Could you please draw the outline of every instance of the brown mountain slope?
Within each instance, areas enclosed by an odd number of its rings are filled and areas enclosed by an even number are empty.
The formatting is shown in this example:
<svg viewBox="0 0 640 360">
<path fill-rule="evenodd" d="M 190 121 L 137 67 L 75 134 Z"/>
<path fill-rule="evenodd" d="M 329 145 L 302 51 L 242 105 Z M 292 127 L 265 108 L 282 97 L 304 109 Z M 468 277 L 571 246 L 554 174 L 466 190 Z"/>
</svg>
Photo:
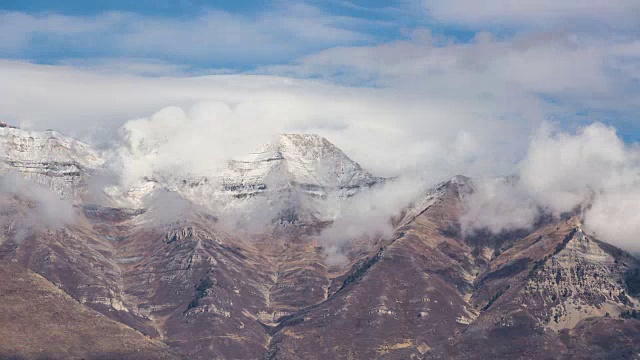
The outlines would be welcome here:
<svg viewBox="0 0 640 360">
<path fill-rule="evenodd" d="M 0 268 L 0 358 L 17 359 L 178 359 L 165 344 L 155 341 L 126 326 L 110 319 L 99 313 L 82 305 L 42 277 L 17 264 L 2 262 Z"/>
<path fill-rule="evenodd" d="M 483 234 L 463 238 L 456 229 L 461 207 L 461 198 L 468 189 L 454 182 L 446 185 L 440 198 L 396 230 L 396 239 L 359 263 L 344 280 L 342 288 L 326 301 L 281 320 L 281 325 L 274 330 L 268 357 L 277 359 L 370 358 L 478 359 L 483 358 L 516 359 L 578 358 L 583 359 L 617 358 L 639 353 L 638 321 L 621 319 L 622 312 L 638 308 L 639 300 L 629 295 L 623 276 L 628 270 L 640 267 L 638 261 L 622 251 L 583 234 L 577 218 L 540 223 L 536 229 L 516 232 L 499 237 Z M 601 342 L 594 333 L 603 334 Z"/>
<path fill-rule="evenodd" d="M 325 224 L 314 224 L 315 228 L 280 227 L 256 237 L 223 231 L 214 217 L 197 213 L 170 224 L 157 224 L 142 211 L 89 207 L 80 208 L 76 224 L 56 230 L 40 229 L 18 242 L 10 225 L 4 229 L 0 258 L 7 262 L 14 260 L 45 277 L 83 304 L 164 343 L 185 358 L 194 359 L 350 359 L 384 358 L 388 359 L 565 358 L 615 358 L 639 353 L 638 320 L 621 318 L 622 314 L 640 307 L 627 285 L 623 274 L 640 266 L 639 262 L 622 251 L 583 234 L 577 217 L 542 221 L 535 228 L 497 235 L 481 233 L 462 237 L 459 222 L 464 196 L 472 189 L 467 179 L 458 177 L 437 187 L 398 217 L 394 235 L 388 239 L 360 240 L 348 252 L 351 263 L 343 269 L 328 268 L 323 262 L 324 253 L 312 234 Z M 14 210 L 0 214 L 8 225 L 28 206 L 17 201 Z"/>
</svg>

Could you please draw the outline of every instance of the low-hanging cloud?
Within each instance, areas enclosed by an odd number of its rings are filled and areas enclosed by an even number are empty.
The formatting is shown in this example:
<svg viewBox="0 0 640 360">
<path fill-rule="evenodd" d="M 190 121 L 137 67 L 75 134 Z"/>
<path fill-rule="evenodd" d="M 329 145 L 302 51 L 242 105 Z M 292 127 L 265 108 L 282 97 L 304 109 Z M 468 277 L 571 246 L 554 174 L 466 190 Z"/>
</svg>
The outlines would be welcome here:
<svg viewBox="0 0 640 360">
<path fill-rule="evenodd" d="M 423 192 L 425 184 L 422 180 L 409 177 L 402 177 L 394 179 L 390 179 L 383 183 L 364 190 L 349 199 L 335 199 L 333 220 L 330 226 L 322 231 L 318 238 L 327 256 L 326 262 L 330 265 L 344 265 L 348 259 L 345 255 L 354 241 L 365 241 L 377 238 L 389 238 L 393 232 L 392 218 L 396 216 Z"/>
<path fill-rule="evenodd" d="M 540 210 L 533 198 L 529 196 L 516 177 L 509 178 L 484 178 L 478 180 L 473 193 L 465 197 L 465 209 L 460 220 L 461 228 L 464 235 L 470 235 L 479 230 L 488 230 L 494 233 L 499 233 L 506 230 L 529 228 L 534 224 L 540 215 Z"/>
<path fill-rule="evenodd" d="M 186 219 L 192 212 L 196 211 L 196 205 L 186 199 L 178 193 L 159 188 L 145 196 L 143 200 L 143 204 L 146 209 L 144 216 L 146 220 L 146 225 L 159 225 L 176 222 Z"/>
<path fill-rule="evenodd" d="M 563 213 L 576 211 L 583 218 L 585 228 L 603 240 L 633 252 L 640 251 L 640 241 L 638 223 L 638 202 L 640 191 L 640 152 L 637 147 L 626 145 L 617 135 L 615 129 L 596 123 L 580 129 L 574 134 L 558 131 L 545 127 L 532 139 L 527 155 L 520 164 L 518 175 L 510 181 L 498 180 L 485 180 L 480 182 L 476 190 L 466 201 L 467 210 L 463 218 L 463 224 L 469 229 L 488 229 L 495 233 L 511 230 L 531 227 L 545 213 L 559 218 Z"/>
<path fill-rule="evenodd" d="M 637 181 L 638 170 L 635 151 L 627 148 L 622 140 L 618 137 L 614 128 L 597 123 L 580 129 L 576 134 L 556 133 L 543 129 L 531 142 L 527 155 L 520 167 L 520 175 L 523 185 L 535 199 L 542 203 L 555 215 L 569 211 L 580 205 L 596 192 L 603 191 L 607 192 Z"/>
<path fill-rule="evenodd" d="M 640 254 L 640 185 L 633 188 L 614 191 L 600 194 L 593 203 L 591 207 L 586 213 L 584 218 L 585 224 L 588 228 L 597 237 L 634 253 Z"/>
<path fill-rule="evenodd" d="M 58 229 L 75 222 L 75 212 L 70 199 L 62 198 L 57 194 L 33 182 L 14 172 L 8 172 L 0 175 L 0 194 L 3 198 L 0 206 L 3 215 L 0 219 L 1 225 L 14 233 L 14 241 L 21 242 L 30 234 L 42 229 Z M 21 207 L 16 206 L 23 201 Z"/>
</svg>

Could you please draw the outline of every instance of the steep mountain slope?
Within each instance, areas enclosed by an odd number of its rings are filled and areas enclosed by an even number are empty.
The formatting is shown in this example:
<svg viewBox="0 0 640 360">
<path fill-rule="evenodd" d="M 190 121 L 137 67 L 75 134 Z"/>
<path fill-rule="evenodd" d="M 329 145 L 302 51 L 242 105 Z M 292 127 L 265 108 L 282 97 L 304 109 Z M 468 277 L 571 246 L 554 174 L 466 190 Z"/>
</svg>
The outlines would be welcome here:
<svg viewBox="0 0 640 360">
<path fill-rule="evenodd" d="M 151 339 L 128 327 L 83 306 L 71 297 L 43 278 L 19 265 L 2 261 L 0 265 L 0 348 L 0 358 L 25 359 L 179 359 L 165 344 Z"/>
<path fill-rule="evenodd" d="M 534 227 L 497 235 L 484 232 L 463 236 L 459 228 L 466 195 L 474 191 L 474 180 L 459 175 L 428 190 L 394 218 L 394 235 L 384 238 L 362 237 L 344 248 L 348 264 L 343 267 L 327 266 L 324 244 L 316 235 L 332 221 L 332 207 L 338 202 L 382 181 L 366 172 L 326 140 L 317 136 L 286 134 L 243 159 L 234 160 L 217 178 L 187 179 L 180 174 L 149 180 L 134 193 L 143 194 L 163 187 L 201 205 L 173 218 L 159 221 L 153 209 L 112 208 L 78 202 L 72 223 L 21 229 L 36 208 L 29 197 L 11 193 L 0 196 L 0 261 L 40 273 L 47 287 L 59 289 L 76 300 L 73 311 L 97 312 L 153 343 L 165 343 L 180 356 L 190 359 L 271 359 L 380 358 L 393 359 L 558 358 L 619 358 L 640 352 L 639 321 L 632 318 L 640 304 L 630 280 L 640 263 L 628 254 L 584 233 L 577 215 L 561 219 L 545 218 Z M 232 230 L 220 220 L 227 211 L 269 219 L 259 231 Z M 83 152 L 64 152 L 54 145 L 60 163 L 76 161 L 84 169 L 93 169 L 99 163 L 72 158 Z M 78 339 L 69 338 L 68 349 L 82 349 Z M 71 190 L 82 188 L 83 174 L 80 181 L 66 183 Z M 41 172 L 37 177 L 56 179 L 57 173 Z M 201 206 L 214 199 L 222 203 L 216 208 Z M 15 344 L 12 354 L 30 356 Z M 56 158 L 48 154 L 44 146 L 40 158 Z M 42 184 L 53 184 L 55 180 L 39 180 Z M 43 315 L 45 324 L 56 323 Z"/>
<path fill-rule="evenodd" d="M 463 333 L 447 342 L 441 344 L 426 358 L 449 358 L 474 359 L 479 357 L 596 359 L 607 358 L 617 358 L 636 353 L 640 350 L 637 332 L 638 324 L 636 320 L 624 320 L 621 316 L 623 312 L 638 307 L 638 299 L 627 296 L 623 274 L 631 268 L 638 268 L 638 261 L 622 251 L 597 241 L 584 234 L 577 219 L 572 218 L 565 221 L 551 223 L 515 242 L 514 246 L 497 256 L 489 265 L 486 271 L 477 278 L 471 303 L 481 311 L 480 315 Z M 603 340 L 586 339 L 585 334 L 614 331 L 620 336 L 612 340 L 610 335 L 603 336 Z"/>
<path fill-rule="evenodd" d="M 336 286 L 339 290 L 326 301 L 282 320 L 272 339 L 269 356 L 277 359 L 314 358 L 424 358 L 429 359 L 526 358 L 576 358 L 587 359 L 618 358 L 639 352 L 638 320 L 625 320 L 623 315 L 638 307 L 638 299 L 628 296 L 628 287 L 622 277 L 630 269 L 638 269 L 640 263 L 628 254 L 584 235 L 576 218 L 542 224 L 536 229 L 491 239 L 489 235 L 463 239 L 455 230 L 461 209 L 460 199 L 469 189 L 469 183 L 458 177 L 430 191 L 418 203 L 428 204 L 415 218 L 409 210 L 410 221 L 396 230 L 395 240 L 381 247 L 357 264 Z M 611 342 L 611 332 L 621 335 L 609 344 L 594 340 L 590 333 L 601 333 Z"/>
</svg>

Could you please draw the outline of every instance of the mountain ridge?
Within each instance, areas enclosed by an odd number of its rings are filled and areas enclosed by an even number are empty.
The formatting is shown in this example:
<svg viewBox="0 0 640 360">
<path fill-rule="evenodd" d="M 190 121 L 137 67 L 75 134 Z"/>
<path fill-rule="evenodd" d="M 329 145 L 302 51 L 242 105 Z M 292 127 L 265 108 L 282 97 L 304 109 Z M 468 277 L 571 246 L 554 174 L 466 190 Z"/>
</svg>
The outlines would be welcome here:
<svg viewBox="0 0 640 360">
<path fill-rule="evenodd" d="M 326 199 L 312 194 L 318 189 L 294 188 L 302 184 L 331 185 L 335 196 L 348 199 L 367 189 L 373 177 L 326 140 L 313 135 L 284 135 L 284 145 L 269 143 L 242 165 L 268 164 L 246 177 L 237 176 L 239 184 L 260 184 L 275 171 L 295 171 L 293 184 L 288 173 L 280 179 L 287 186 L 259 189 L 263 195 L 233 197 L 237 189 L 228 190 L 240 214 L 263 215 L 273 231 L 262 230 L 252 234 L 228 229 L 204 207 L 154 223 L 152 209 L 133 210 L 79 202 L 74 223 L 50 227 L 18 228 L 35 208 L 27 199 L 18 199 L 10 194 L 1 194 L 0 267 L 8 264 L 22 271 L 31 270 L 76 300 L 81 309 L 91 309 L 154 340 L 143 346 L 156 352 L 160 341 L 178 356 L 191 359 L 228 358 L 339 358 L 436 359 L 513 358 L 517 357 L 574 359 L 572 350 L 592 359 L 626 356 L 640 352 L 640 321 L 623 317 L 640 307 L 640 302 L 627 283 L 640 264 L 634 257 L 583 232 L 579 214 L 541 222 L 530 229 L 497 235 L 481 233 L 468 237 L 459 230 L 466 196 L 474 191 L 475 181 L 460 175 L 426 190 L 391 219 L 391 236 L 362 236 L 341 245 L 346 265 L 328 265 L 327 243 L 317 234 L 331 224 L 312 211 Z M 173 184 L 148 179 L 155 188 L 206 201 L 202 191 L 226 191 L 211 181 L 195 186 L 178 178 Z M 279 210 L 292 208 L 298 211 L 288 219 L 297 226 L 284 226 Z M 601 334 L 616 346 L 605 346 L 588 334 Z M 319 157 L 339 165 L 324 173 Z M 67 338 L 69 348 L 78 348 L 78 339 Z M 59 302 L 48 302 L 44 309 L 58 309 Z M 38 344 L 47 344 L 52 339 L 40 335 Z M 27 299 L 30 294 L 17 288 L 17 294 Z M 300 149 L 316 148 L 308 155 Z M 60 149 L 42 146 L 44 152 Z M 84 182 L 71 183 L 82 190 Z M 38 176 L 56 176 L 42 171 Z M 323 173 L 317 178 L 307 173 Z"/>
</svg>

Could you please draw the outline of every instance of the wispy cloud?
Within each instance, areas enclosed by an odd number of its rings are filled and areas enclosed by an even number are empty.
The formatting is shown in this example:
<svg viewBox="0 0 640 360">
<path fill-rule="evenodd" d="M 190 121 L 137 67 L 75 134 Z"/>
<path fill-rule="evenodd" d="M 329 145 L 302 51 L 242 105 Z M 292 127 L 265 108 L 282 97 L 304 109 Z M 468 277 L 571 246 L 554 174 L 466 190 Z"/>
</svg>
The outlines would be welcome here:
<svg viewBox="0 0 640 360">
<path fill-rule="evenodd" d="M 64 60 L 69 57 L 120 57 L 131 58 L 152 57 L 186 63 L 198 63 L 207 66 L 246 66 L 258 63 L 282 62 L 298 56 L 332 46 L 368 42 L 373 40 L 359 29 L 367 20 L 329 14 L 316 7 L 303 3 L 279 2 L 269 10 L 255 15 L 239 14 L 213 9 L 206 9 L 194 17 L 151 16 L 124 12 L 111 12 L 88 16 L 74 16 L 52 13 L 0 12 L 0 56 L 16 58 L 34 58 L 50 62 Z"/>
<path fill-rule="evenodd" d="M 0 178 L 0 209 L 3 213 L 0 217 L 0 226 L 12 233 L 14 241 L 20 242 L 41 229 L 58 229 L 75 222 L 75 213 L 70 199 L 61 199 L 59 195 L 33 181 L 26 179 L 18 173 L 4 170 Z M 7 217 L 6 214 L 12 214 L 12 217 Z"/>
<path fill-rule="evenodd" d="M 519 29 L 558 27 L 602 32 L 614 29 L 639 29 L 637 19 L 640 13 L 640 3 L 634 0 L 565 0 L 561 1 L 545 0 L 493 0 L 485 1 L 463 0 L 418 0 L 426 14 L 434 20 L 445 23 L 450 23 L 477 28 L 485 29 L 503 26 Z M 605 29 L 600 27 L 604 25 Z"/>
</svg>

